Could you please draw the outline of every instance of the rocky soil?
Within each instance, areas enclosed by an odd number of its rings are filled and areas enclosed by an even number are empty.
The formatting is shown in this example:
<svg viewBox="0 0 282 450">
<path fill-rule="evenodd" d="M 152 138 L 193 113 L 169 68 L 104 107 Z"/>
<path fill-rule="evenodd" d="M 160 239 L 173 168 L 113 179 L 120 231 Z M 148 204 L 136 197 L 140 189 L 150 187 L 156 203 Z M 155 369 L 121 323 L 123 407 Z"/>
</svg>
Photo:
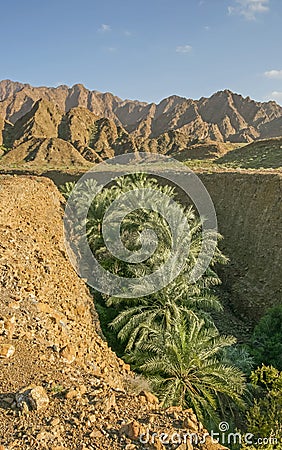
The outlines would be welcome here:
<svg viewBox="0 0 282 450">
<path fill-rule="evenodd" d="M 92 299 L 84 282 L 78 278 L 67 258 L 63 242 L 62 205 L 63 200 L 51 180 L 36 177 L 2 176 L 0 180 L 0 292 L 0 449 L 48 449 L 52 450 L 123 449 L 131 450 L 144 448 L 160 450 L 166 448 L 184 450 L 218 450 L 223 448 L 206 437 L 206 444 L 184 444 L 183 433 L 192 432 L 202 437 L 206 431 L 191 410 L 182 411 L 178 408 L 162 409 L 156 397 L 149 392 L 149 386 L 132 373 L 129 366 L 123 363 L 108 347 L 102 335 Z M 175 432 L 173 444 L 163 445 L 160 438 L 161 433 L 166 433 L 171 437 Z M 149 437 L 149 443 L 140 443 L 142 433 L 144 442 Z"/>
</svg>

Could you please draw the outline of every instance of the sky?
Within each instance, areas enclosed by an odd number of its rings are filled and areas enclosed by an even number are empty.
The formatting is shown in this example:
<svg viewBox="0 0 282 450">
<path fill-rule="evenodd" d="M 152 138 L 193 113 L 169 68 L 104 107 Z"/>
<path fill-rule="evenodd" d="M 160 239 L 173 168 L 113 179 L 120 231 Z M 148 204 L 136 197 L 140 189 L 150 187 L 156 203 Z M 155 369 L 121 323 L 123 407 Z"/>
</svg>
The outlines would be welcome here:
<svg viewBox="0 0 282 450">
<path fill-rule="evenodd" d="M 104 92 L 110 92 L 124 99 L 136 99 L 149 102 L 158 102 L 172 94 L 190 98 L 208 97 L 217 91 L 227 89 L 260 101 L 275 100 L 282 105 L 282 0 L 98 0 L 49 0 L 44 2 L 36 0 L 0 0 L 0 49 L 1 55 L 0 78 L 29 83 L 35 86 L 45 85 L 49 86 L 70 85 L 81 82 L 89 89 Z"/>
</svg>

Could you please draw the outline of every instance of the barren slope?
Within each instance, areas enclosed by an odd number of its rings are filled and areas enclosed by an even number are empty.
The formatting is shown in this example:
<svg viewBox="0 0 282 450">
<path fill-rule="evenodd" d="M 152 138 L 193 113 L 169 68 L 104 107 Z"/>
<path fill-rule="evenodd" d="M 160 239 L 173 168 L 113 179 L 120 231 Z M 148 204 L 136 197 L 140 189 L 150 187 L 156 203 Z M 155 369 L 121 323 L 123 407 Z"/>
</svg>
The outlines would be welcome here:
<svg viewBox="0 0 282 450">
<path fill-rule="evenodd" d="M 217 162 L 237 167 L 258 169 L 261 168 L 278 168 L 282 167 L 282 138 L 274 138 L 272 139 L 264 140 L 255 142 L 246 146 L 242 148 L 237 149 L 230 152 L 218 160 Z"/>
<path fill-rule="evenodd" d="M 48 167 L 51 168 L 62 167 L 60 168 L 81 167 L 86 166 L 87 162 L 73 146 L 68 142 L 58 138 L 34 138 L 21 143 L 12 149 L 5 155 L 3 157 L 1 162 L 5 165 L 13 165 L 25 167 L 39 167 L 44 168 Z"/>
</svg>

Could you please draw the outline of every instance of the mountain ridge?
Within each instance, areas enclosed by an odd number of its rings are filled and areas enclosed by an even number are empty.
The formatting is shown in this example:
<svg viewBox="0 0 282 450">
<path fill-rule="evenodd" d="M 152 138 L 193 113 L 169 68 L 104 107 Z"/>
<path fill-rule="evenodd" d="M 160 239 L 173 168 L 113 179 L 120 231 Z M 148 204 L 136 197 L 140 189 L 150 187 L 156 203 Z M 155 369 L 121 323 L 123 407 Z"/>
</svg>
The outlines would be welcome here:
<svg viewBox="0 0 282 450">
<path fill-rule="evenodd" d="M 14 123 L 32 109 L 35 102 L 40 99 L 51 102 L 60 110 L 66 113 L 74 107 L 84 107 L 100 118 L 104 117 L 114 121 L 116 125 L 125 129 L 130 134 L 141 139 L 156 138 L 171 130 L 178 130 L 186 134 L 190 141 L 194 143 L 201 141 L 210 140 L 222 142 L 251 142 L 257 139 L 262 139 L 280 136 L 282 128 L 282 107 L 273 101 L 263 102 L 257 102 L 227 89 L 217 92 L 210 97 L 202 97 L 198 100 L 191 99 L 174 95 L 168 97 L 157 103 L 149 103 L 136 100 L 124 100 L 108 92 L 90 91 L 81 84 L 76 84 L 71 87 L 64 85 L 56 87 L 33 87 L 29 84 L 19 83 L 4 79 L 0 84 L 0 117 Z"/>
<path fill-rule="evenodd" d="M 193 144 L 191 137 L 181 130 L 169 130 L 156 138 L 143 138 L 129 133 L 112 119 L 97 116 L 85 107 L 73 107 L 66 114 L 50 101 L 38 99 L 30 110 L 13 124 L 2 119 L 0 126 L 0 132 L 4 146 L 1 163 L 5 165 L 44 166 L 55 167 L 62 166 L 66 167 L 81 166 L 91 163 L 98 163 L 118 155 L 129 153 L 137 155 L 138 152 L 157 153 L 173 156 L 177 159 L 181 159 L 186 153 L 188 158 L 206 158 L 224 155 L 234 144 L 217 143 L 212 141 L 206 140 L 204 144 Z"/>
</svg>

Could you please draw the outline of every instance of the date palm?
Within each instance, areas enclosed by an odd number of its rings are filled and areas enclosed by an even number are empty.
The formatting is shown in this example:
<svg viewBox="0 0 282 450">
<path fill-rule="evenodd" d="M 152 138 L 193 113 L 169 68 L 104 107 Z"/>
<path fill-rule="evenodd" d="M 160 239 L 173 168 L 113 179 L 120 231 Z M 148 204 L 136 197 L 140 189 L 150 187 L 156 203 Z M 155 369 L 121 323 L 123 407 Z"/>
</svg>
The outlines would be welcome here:
<svg viewBox="0 0 282 450">
<path fill-rule="evenodd" d="M 221 310 L 221 305 L 219 301 L 211 292 L 212 287 L 221 282 L 213 267 L 216 262 L 226 262 L 225 258 L 217 247 L 209 267 L 198 281 L 193 284 L 189 281 L 190 274 L 200 253 L 202 244 L 202 225 L 200 219 L 196 217 L 191 207 L 186 208 L 177 202 L 175 189 L 169 186 L 160 186 L 157 180 L 141 173 L 118 178 L 114 186 L 105 189 L 93 199 L 88 213 L 86 226 L 88 241 L 93 252 L 104 268 L 120 276 L 134 279 L 133 298 L 128 299 L 112 297 L 105 297 L 106 306 L 116 308 L 116 316 L 111 325 L 125 345 L 127 350 L 132 350 L 137 342 L 146 340 L 148 333 L 144 323 L 152 327 L 156 325 L 169 330 L 173 321 L 183 315 L 187 318 L 192 317 L 203 317 L 207 322 L 210 318 L 208 313 L 212 310 Z M 140 242 L 140 237 L 143 230 L 151 230 L 157 235 L 158 241 L 156 250 L 146 261 L 136 264 L 129 264 L 113 256 L 108 250 L 104 242 L 102 234 L 102 225 L 105 212 L 114 200 L 122 198 L 123 194 L 133 190 L 137 190 L 142 193 L 144 189 L 150 189 L 149 201 L 147 200 L 148 209 L 138 208 L 138 202 L 132 204 L 132 211 L 123 218 L 121 229 L 121 239 L 127 249 L 133 254 L 138 251 L 145 241 Z M 173 237 L 173 232 L 165 218 L 169 213 L 174 229 L 179 228 L 182 220 L 181 213 L 185 217 L 190 228 L 190 232 L 186 234 L 181 234 L 177 246 L 181 252 L 188 240 L 190 244 L 189 252 L 185 256 L 185 262 L 178 277 L 167 286 L 161 290 L 148 296 L 143 296 L 144 288 L 144 276 L 155 272 L 170 256 Z M 87 180 L 81 192 L 80 201 L 82 206 L 90 201 L 92 189 L 96 187 L 94 180 Z M 123 214 L 123 203 L 120 201 L 119 208 L 112 211 L 110 221 L 112 227 L 118 225 Z M 206 240 L 207 245 L 211 244 L 221 236 L 211 231 Z M 180 209 L 172 209 L 172 201 L 176 202 Z M 156 285 L 161 285 L 163 280 L 153 279 Z M 158 196 L 159 192 L 166 195 L 163 199 Z M 153 209 L 157 206 L 163 215 Z M 140 277 L 140 287 L 136 282 Z M 70 189 L 65 189 L 68 196 Z M 175 265 L 179 264 L 175 259 Z"/>
<path fill-rule="evenodd" d="M 217 419 L 216 411 L 219 405 L 219 396 L 221 403 L 224 398 L 230 398 L 237 403 L 242 406 L 242 396 L 246 387 L 244 375 L 237 367 L 221 363 L 220 356 L 222 349 L 231 345 L 237 340 L 233 337 L 227 336 L 220 336 L 214 327 L 208 328 L 203 320 L 194 319 L 188 321 L 180 320 L 174 323 L 170 330 L 163 331 L 156 327 L 150 330 L 150 340 L 137 346 L 131 357 L 136 366 L 153 384 L 162 401 L 164 406 L 175 405 L 180 405 L 184 408 L 192 407 L 200 420 L 209 417 Z"/>
<path fill-rule="evenodd" d="M 212 322 L 209 313 L 212 309 L 218 311 L 222 309 L 221 303 L 216 296 L 211 295 L 207 288 L 202 288 L 198 285 L 185 285 L 179 277 L 163 289 L 149 296 L 128 299 L 112 297 L 106 301 L 107 306 L 116 308 L 120 311 L 116 318 L 111 322 L 111 326 L 117 333 L 118 338 L 124 343 L 126 343 L 126 351 L 130 351 L 137 345 L 146 341 L 149 337 L 151 328 L 157 326 L 163 331 L 170 331 L 173 327 L 174 322 L 184 317 L 188 320 L 195 318 L 202 318 L 212 326 Z"/>
</svg>

